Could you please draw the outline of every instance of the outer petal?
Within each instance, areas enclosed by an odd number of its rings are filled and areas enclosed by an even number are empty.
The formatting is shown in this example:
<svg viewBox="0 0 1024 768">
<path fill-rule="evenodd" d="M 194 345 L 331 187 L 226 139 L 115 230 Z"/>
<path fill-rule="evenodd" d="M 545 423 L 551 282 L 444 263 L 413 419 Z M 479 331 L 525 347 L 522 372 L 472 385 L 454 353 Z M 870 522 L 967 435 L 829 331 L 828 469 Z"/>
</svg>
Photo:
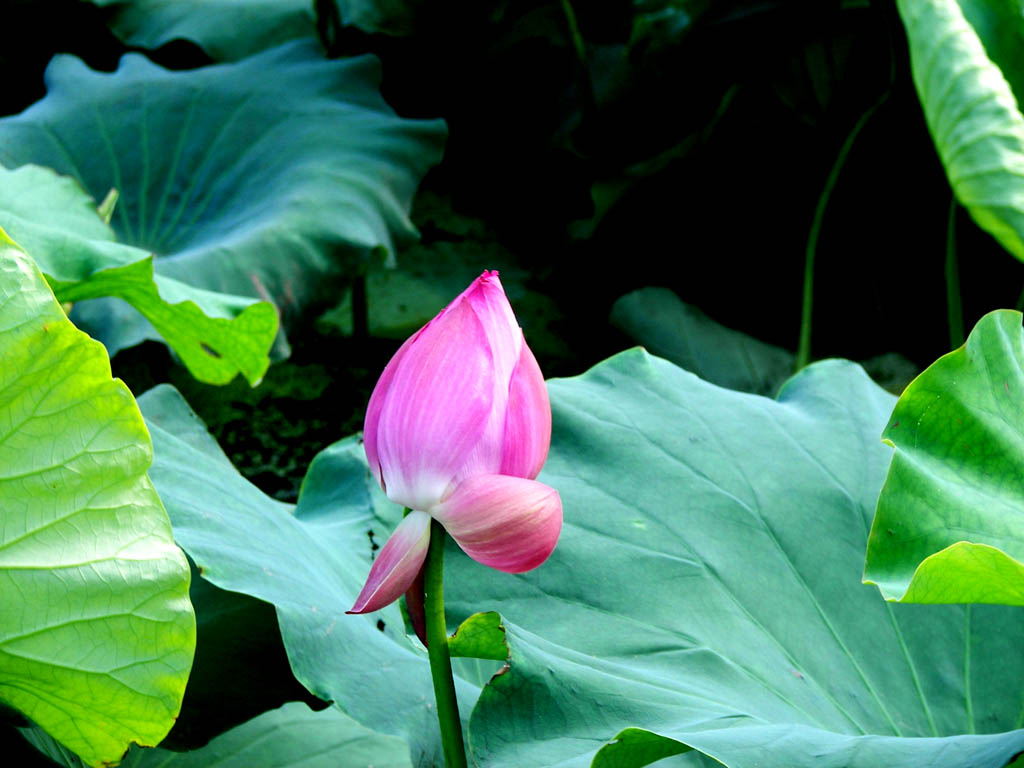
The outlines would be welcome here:
<svg viewBox="0 0 1024 768">
<path fill-rule="evenodd" d="M 534 480 L 503 475 L 481 475 L 467 479 L 458 485 L 451 495 L 430 511 L 431 516 L 441 522 L 459 545 L 470 557 L 486 565 L 506 572 L 517 573 L 532 569 L 544 562 L 554 549 L 562 524 L 562 505 L 557 491 Z"/>
<path fill-rule="evenodd" d="M 468 303 L 460 300 L 434 319 L 400 350 L 377 385 L 383 394 L 372 396 L 364 434 L 368 457 L 376 465 L 381 484 L 390 499 L 413 509 L 426 510 L 438 502 L 463 470 L 491 422 L 495 395 L 494 369 L 490 345 L 481 322 Z M 500 446 L 494 448 L 493 471 L 500 465 Z"/>
<path fill-rule="evenodd" d="M 363 432 L 364 448 L 370 468 L 379 484 L 383 487 L 381 467 L 377 449 L 377 431 L 381 413 L 391 387 L 395 372 L 404 356 L 410 347 L 426 327 L 425 327 L 405 341 L 388 363 L 378 380 L 367 406 Z"/>
<path fill-rule="evenodd" d="M 425 512 L 413 511 L 403 519 L 378 554 L 372 565 L 366 582 L 352 608 L 346 613 L 357 614 L 375 611 L 391 603 L 408 590 L 418 574 L 426 556 L 429 544 L 431 519 Z"/>
<path fill-rule="evenodd" d="M 501 474 L 533 479 L 538 475 L 547 458 L 551 435 L 551 412 L 547 388 L 538 364 L 532 352 L 524 341 L 519 360 L 510 384 L 504 434 Z"/>
</svg>

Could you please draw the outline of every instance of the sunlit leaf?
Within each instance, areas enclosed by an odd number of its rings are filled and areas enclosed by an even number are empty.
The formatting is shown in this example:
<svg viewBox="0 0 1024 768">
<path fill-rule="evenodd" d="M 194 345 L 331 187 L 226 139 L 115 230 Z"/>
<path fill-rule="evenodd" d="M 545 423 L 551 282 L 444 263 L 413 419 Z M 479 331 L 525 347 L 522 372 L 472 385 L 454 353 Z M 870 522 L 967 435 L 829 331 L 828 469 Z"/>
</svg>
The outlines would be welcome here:
<svg viewBox="0 0 1024 768">
<path fill-rule="evenodd" d="M 76 181 L 42 167 L 27 165 L 13 171 L 0 167 L 0 226 L 34 257 L 61 302 L 76 302 L 110 295 L 126 301 L 145 318 L 178 355 L 196 378 L 211 384 L 225 384 L 241 372 L 252 385 L 258 383 L 269 365 L 269 351 L 277 330 L 277 315 L 270 303 L 200 290 L 175 280 L 153 274 L 153 258 L 150 252 L 115 242 L 114 232 L 101 218 L 93 201 Z M 127 309 L 129 321 L 138 327 L 138 317 Z"/>
<path fill-rule="evenodd" d="M 1024 464 L 1024 334 L 1021 313 L 1003 310 L 982 317 L 964 346 L 940 358 L 914 381 L 901 396 L 884 434 L 896 448 L 868 542 L 865 580 L 877 584 L 887 599 L 927 603 L 1003 603 L 1024 606 L 1024 530 L 1020 518 L 1024 500 L 1021 469 Z"/>
<path fill-rule="evenodd" d="M 907 32 L 914 81 L 930 131 L 956 197 L 981 227 L 989 232 L 1013 255 L 1024 261 L 1024 117 L 1019 107 L 1024 81 L 1024 24 L 1019 3 L 1014 0 L 897 0 L 897 4 Z"/>
<path fill-rule="evenodd" d="M 195 620 L 188 598 L 189 572 L 184 556 L 174 544 L 167 515 L 146 473 L 152 459 L 151 442 L 132 395 L 121 381 L 112 379 L 104 348 L 70 324 L 35 265 L 0 232 L 0 467 L 0 510 L 0 700 L 25 714 L 91 765 L 117 761 L 132 741 L 154 746 L 166 735 L 179 711 L 195 645 Z"/>
</svg>

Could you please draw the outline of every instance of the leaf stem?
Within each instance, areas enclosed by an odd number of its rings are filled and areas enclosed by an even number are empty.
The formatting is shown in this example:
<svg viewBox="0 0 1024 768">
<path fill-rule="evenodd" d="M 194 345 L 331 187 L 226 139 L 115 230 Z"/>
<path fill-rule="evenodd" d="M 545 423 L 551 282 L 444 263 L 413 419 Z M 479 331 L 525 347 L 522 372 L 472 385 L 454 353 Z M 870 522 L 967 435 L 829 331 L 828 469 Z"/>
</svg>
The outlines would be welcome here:
<svg viewBox="0 0 1024 768">
<path fill-rule="evenodd" d="M 950 349 L 956 349 L 963 345 L 965 340 L 964 336 L 963 313 L 959 274 L 958 255 L 956 244 L 956 224 L 957 202 L 955 196 L 952 196 L 947 226 L 945 270 L 947 301 L 947 310 L 950 344 Z"/>
<path fill-rule="evenodd" d="M 576 16 L 570 0 L 561 0 L 561 5 L 566 21 L 573 48 L 578 60 L 585 65 L 586 63 L 586 54 L 585 43 L 579 28 Z"/>
<path fill-rule="evenodd" d="M 813 308 L 814 273 L 817 245 L 824 217 L 831 194 L 857 137 L 869 119 L 888 97 L 891 90 L 887 89 L 876 102 L 861 115 L 847 136 L 838 153 L 818 199 L 805 250 L 805 262 L 802 313 L 799 342 L 795 367 L 796 372 L 809 365 L 811 353 L 811 331 Z"/>
<path fill-rule="evenodd" d="M 446 768 L 466 768 L 467 764 L 449 651 L 443 599 L 443 565 L 446 531 L 438 521 L 432 519 L 430 543 L 424 569 L 425 612 L 429 659 L 437 707 L 437 711 Z"/>
</svg>

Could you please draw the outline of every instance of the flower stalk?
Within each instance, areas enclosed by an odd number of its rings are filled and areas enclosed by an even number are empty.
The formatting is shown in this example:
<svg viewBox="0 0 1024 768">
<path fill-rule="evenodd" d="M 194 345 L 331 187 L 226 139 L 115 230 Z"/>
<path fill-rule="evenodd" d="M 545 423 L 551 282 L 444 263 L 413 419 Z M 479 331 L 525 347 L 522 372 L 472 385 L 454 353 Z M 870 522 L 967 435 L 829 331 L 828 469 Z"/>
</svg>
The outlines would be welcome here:
<svg viewBox="0 0 1024 768">
<path fill-rule="evenodd" d="M 446 532 L 443 526 L 437 520 L 433 520 L 429 547 L 424 568 L 425 612 L 429 659 L 446 768 L 466 768 L 467 764 L 449 651 L 443 597 L 443 566 Z"/>
</svg>

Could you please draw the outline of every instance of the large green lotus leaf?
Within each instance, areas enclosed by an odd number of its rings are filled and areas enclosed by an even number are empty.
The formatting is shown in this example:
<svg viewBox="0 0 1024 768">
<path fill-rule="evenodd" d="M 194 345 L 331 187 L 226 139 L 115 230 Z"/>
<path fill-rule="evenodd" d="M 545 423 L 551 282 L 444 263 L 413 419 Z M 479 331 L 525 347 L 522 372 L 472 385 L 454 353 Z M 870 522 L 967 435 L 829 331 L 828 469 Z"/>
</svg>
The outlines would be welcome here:
<svg viewBox="0 0 1024 768">
<path fill-rule="evenodd" d="M 1024 744 L 1019 718 L 1024 700 L 1024 659 L 1017 651 L 1024 636 L 1024 612 L 1002 606 L 893 606 L 861 581 L 863 548 L 891 452 L 878 438 L 895 401 L 852 363 L 829 361 L 810 367 L 784 385 L 777 401 L 718 388 L 640 350 L 607 360 L 580 378 L 549 381 L 554 421 L 551 455 L 539 479 L 560 490 L 566 521 L 558 546 L 544 566 L 522 576 L 501 575 L 451 551 L 445 579 L 451 620 L 490 608 L 501 614 L 511 650 L 510 669 L 484 688 L 470 722 L 469 743 L 481 766 L 638 766 L 692 747 L 734 768 L 1003 766 Z"/>
<path fill-rule="evenodd" d="M 411 768 L 407 745 L 400 739 L 375 733 L 353 721 L 334 708 L 315 713 L 302 703 L 294 702 L 266 712 L 219 736 L 202 748 L 186 752 L 176 752 L 162 748 L 148 749 L 132 748 L 120 765 L 124 768 L 223 768 L 352 768 L 370 766 L 374 768 Z M 69 768 L 80 768 L 81 764 L 73 755 L 69 755 L 38 729 L 23 729 L 22 734 L 37 749 L 59 765 Z"/>
<path fill-rule="evenodd" d="M 176 539 L 201 568 L 204 578 L 222 588 L 244 593 L 275 604 L 283 640 L 295 675 L 318 698 L 336 703 L 342 710 L 374 731 L 401 736 L 408 742 L 415 766 L 429 766 L 442 761 L 432 686 L 424 648 L 407 638 L 397 604 L 368 616 L 346 615 L 367 576 L 374 549 L 401 518 L 401 509 L 381 504 L 380 518 L 370 493 L 371 482 L 360 443 L 350 438 L 319 454 L 305 479 L 298 507 L 269 498 L 238 474 L 176 390 L 165 385 L 146 392 L 139 401 L 153 437 L 155 457 L 152 476 L 171 517 Z M 483 680 L 470 669 L 457 686 L 463 715 L 467 720 Z"/>
<path fill-rule="evenodd" d="M 121 194 L 111 222 L 120 241 L 155 253 L 155 273 L 206 290 L 273 301 L 286 323 L 311 303 L 335 296 L 338 279 L 372 252 L 391 252 L 417 235 L 406 214 L 420 177 L 440 156 L 444 134 L 443 122 L 406 120 L 396 117 L 379 95 L 380 65 L 374 57 L 327 61 L 312 41 L 289 43 L 244 60 L 187 71 L 168 71 L 135 54 L 124 56 L 116 73 L 93 72 L 74 56 L 56 56 L 47 69 L 48 96 L 19 115 L 0 120 L 0 162 L 11 167 L 33 162 L 75 177 L 97 201 L 115 187 Z M 113 351 L 153 335 L 141 319 L 131 322 L 100 302 L 88 302 L 76 317 Z"/>
<path fill-rule="evenodd" d="M 555 422 L 551 456 L 540 479 L 560 489 L 565 509 L 563 536 L 550 560 L 534 572 L 513 577 L 476 565 L 450 544 L 446 560 L 450 628 L 477 611 L 497 609 L 510 642 L 510 667 L 485 686 L 470 720 L 469 745 L 482 766 L 639 766 L 661 758 L 705 764 L 711 758 L 678 754 L 692 748 L 732 766 L 1003 766 L 1024 744 L 1017 720 L 1022 707 L 1019 646 L 1024 616 L 1003 607 L 892 606 L 859 580 L 870 518 L 891 452 L 877 438 L 895 401 L 853 364 L 828 361 L 808 368 L 784 387 L 778 401 L 714 387 L 662 360 L 635 351 L 612 358 L 582 377 L 549 383 Z M 367 571 L 369 541 L 381 541 L 402 512 L 382 499 L 355 444 L 348 440 L 319 455 L 306 479 L 295 518 L 281 504 L 268 532 L 261 511 L 269 501 L 229 476 L 226 463 L 171 389 L 158 389 L 142 399 L 157 444 L 154 477 L 165 496 L 180 539 L 193 554 L 203 549 L 211 579 L 230 579 L 240 591 L 294 586 L 276 598 L 293 670 L 316 693 L 328 695 L 315 678 L 337 662 L 326 635 L 351 658 L 332 685 L 363 692 L 349 713 L 379 731 L 410 732 L 385 723 L 391 709 L 402 718 L 427 687 L 387 644 L 371 662 L 347 638 L 349 616 L 323 615 L 319 631 L 289 637 L 287 617 L 327 613 L 321 564 L 332 551 L 338 592 L 352 593 Z M 378 615 L 387 624 L 378 641 L 402 625 L 393 606 Z M 311 540 L 292 538 L 300 524 L 319 534 Z M 428 766 L 430 760 L 413 741 L 414 764 Z M 491 618 L 478 616 L 469 624 L 486 629 Z M 501 656 L 488 638 L 486 656 Z"/>
<path fill-rule="evenodd" d="M 98 215 L 93 201 L 76 181 L 43 167 L 26 165 L 13 171 L 0 167 L 0 225 L 34 258 L 60 301 L 74 302 L 111 295 L 126 301 L 147 319 L 198 380 L 214 384 L 225 384 L 241 372 L 252 385 L 258 383 L 269 365 L 268 353 L 277 331 L 277 316 L 272 304 L 197 289 L 174 279 L 153 275 L 153 258 L 150 252 L 116 242 L 114 232 Z M 127 309 L 127 322 L 137 328 L 137 317 Z"/>
<path fill-rule="evenodd" d="M 982 228 L 988 231 L 1013 255 L 1024 261 L 1024 119 L 1018 105 L 1024 94 L 1024 20 L 1018 0 L 898 0 L 897 4 L 907 33 L 914 81 L 930 131 L 956 197 Z"/>
<path fill-rule="evenodd" d="M 940 358 L 916 379 L 901 396 L 883 436 L 895 449 L 868 543 L 864 580 L 877 584 L 886 598 L 906 602 L 939 603 L 1005 603 L 1024 606 L 1024 525 L 1020 524 L 1024 497 L 1021 468 L 1024 464 L 1024 331 L 1021 313 L 1002 309 L 981 318 L 964 346 Z"/>
<path fill-rule="evenodd" d="M 317 34 L 313 0 L 154 0 L 91 0 L 97 5 L 112 9 L 111 25 L 116 34 L 130 45 L 153 49 L 176 39 L 185 39 L 196 43 L 217 61 L 234 61 L 295 38 L 312 38 Z M 341 23 L 355 26 L 369 33 L 406 34 L 412 32 L 413 14 L 410 0 L 337 0 L 337 9 Z"/>
<path fill-rule="evenodd" d="M 146 473 L 152 458 L 151 442 L 133 397 L 121 381 L 112 379 L 104 348 L 70 324 L 36 266 L 0 231 L 0 467 L 0 509 L 0 700 L 22 712 L 91 765 L 118 760 L 132 741 L 154 746 L 167 734 L 179 710 L 195 647 L 195 619 L 188 599 L 189 571 L 184 555 L 174 544 L 167 515 Z"/>
<path fill-rule="evenodd" d="M 334 708 L 314 713 L 304 704 L 295 702 L 267 712 L 217 737 L 208 746 L 190 752 L 178 753 L 162 749 L 133 749 L 122 764 L 126 768 L 254 768 L 340 768 L 370 766 L 374 768 L 411 768 L 408 746 L 399 738 L 376 733 L 355 722 Z"/>
</svg>

